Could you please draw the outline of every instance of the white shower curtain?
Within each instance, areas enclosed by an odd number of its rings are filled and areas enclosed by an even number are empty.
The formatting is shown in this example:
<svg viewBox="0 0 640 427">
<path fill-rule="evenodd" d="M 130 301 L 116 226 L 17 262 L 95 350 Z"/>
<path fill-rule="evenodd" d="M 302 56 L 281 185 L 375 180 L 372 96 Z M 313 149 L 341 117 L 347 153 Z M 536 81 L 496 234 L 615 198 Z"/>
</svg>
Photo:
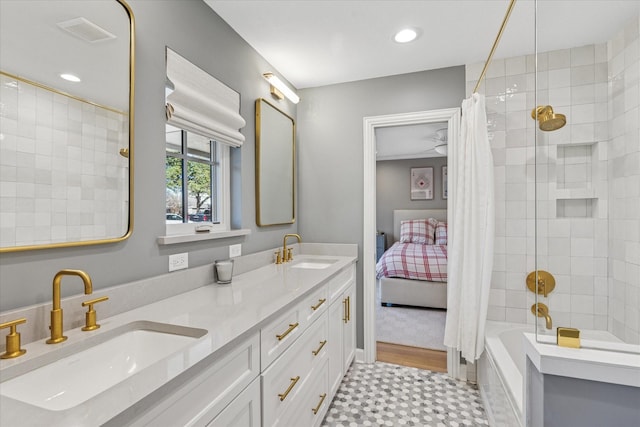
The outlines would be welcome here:
<svg viewBox="0 0 640 427">
<path fill-rule="evenodd" d="M 448 276 L 448 304 L 444 344 L 460 351 L 465 359 L 472 361 L 478 359 L 483 351 L 487 310 L 493 262 L 494 242 L 494 193 L 493 162 L 488 136 L 484 96 L 474 93 L 470 98 L 463 101 L 459 146 L 450 146 L 449 179 L 449 209 L 451 213 L 449 220 L 453 223 L 450 228 Z"/>
</svg>

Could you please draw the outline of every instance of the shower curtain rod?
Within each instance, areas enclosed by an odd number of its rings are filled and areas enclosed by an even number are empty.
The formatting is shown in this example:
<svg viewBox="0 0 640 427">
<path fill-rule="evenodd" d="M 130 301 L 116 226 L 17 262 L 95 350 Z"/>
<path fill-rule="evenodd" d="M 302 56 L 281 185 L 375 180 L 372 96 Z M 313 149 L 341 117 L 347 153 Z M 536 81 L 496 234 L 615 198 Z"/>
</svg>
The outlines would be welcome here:
<svg viewBox="0 0 640 427">
<path fill-rule="evenodd" d="M 508 21 L 513 8 L 515 5 L 516 0 L 511 0 L 502 23 L 499 31 L 494 42 L 486 62 L 485 63 L 480 76 L 474 88 L 473 93 L 477 93 L 479 87 L 484 77 L 489 66 L 495 51 L 498 45 L 505 28 Z"/>
</svg>

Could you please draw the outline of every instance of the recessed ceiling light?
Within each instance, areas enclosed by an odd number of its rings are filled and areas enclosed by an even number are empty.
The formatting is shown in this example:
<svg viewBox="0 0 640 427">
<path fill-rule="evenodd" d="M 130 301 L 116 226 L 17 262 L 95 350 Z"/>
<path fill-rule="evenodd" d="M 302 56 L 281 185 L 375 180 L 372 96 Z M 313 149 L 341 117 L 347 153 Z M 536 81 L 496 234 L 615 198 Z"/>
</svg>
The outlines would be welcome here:
<svg viewBox="0 0 640 427">
<path fill-rule="evenodd" d="M 414 40 L 418 37 L 418 31 L 415 29 L 411 28 L 407 28 L 402 30 L 401 30 L 395 34 L 394 39 L 396 42 L 401 43 L 406 43 L 410 42 Z"/>
<path fill-rule="evenodd" d="M 68 73 L 63 73 L 59 76 L 63 79 L 72 82 L 80 82 L 81 80 L 78 76 Z"/>
</svg>

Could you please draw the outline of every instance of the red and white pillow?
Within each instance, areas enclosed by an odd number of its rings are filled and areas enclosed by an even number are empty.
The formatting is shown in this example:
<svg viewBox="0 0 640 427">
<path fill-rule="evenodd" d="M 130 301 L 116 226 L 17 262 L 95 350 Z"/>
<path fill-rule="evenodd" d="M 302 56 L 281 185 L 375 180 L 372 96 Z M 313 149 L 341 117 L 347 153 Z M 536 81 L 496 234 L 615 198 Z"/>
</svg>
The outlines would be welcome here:
<svg viewBox="0 0 640 427">
<path fill-rule="evenodd" d="M 447 245 L 447 223 L 445 222 L 438 222 L 435 228 L 435 244 L 438 245 Z"/>
<path fill-rule="evenodd" d="M 435 229 L 438 221 L 432 218 L 427 219 L 407 220 L 401 222 L 400 233 L 400 243 L 409 243 L 433 245 L 435 241 Z"/>
</svg>

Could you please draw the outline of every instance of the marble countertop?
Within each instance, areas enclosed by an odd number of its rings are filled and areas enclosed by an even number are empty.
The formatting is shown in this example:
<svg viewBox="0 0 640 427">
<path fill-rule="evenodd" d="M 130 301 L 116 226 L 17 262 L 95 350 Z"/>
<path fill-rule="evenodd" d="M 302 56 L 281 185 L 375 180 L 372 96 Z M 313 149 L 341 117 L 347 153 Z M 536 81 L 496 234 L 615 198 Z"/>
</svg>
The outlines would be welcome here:
<svg viewBox="0 0 640 427">
<path fill-rule="evenodd" d="M 83 332 L 78 328 L 64 332 L 69 340 L 55 345 L 46 345 L 43 339 L 23 346 L 28 352 L 22 357 L 0 361 L 0 380 L 6 381 L 23 371 L 27 371 L 44 358 L 53 359 L 67 347 L 133 322 L 143 320 L 204 329 L 208 331 L 206 335 L 158 362 L 138 372 L 94 397 L 70 409 L 59 411 L 52 411 L 33 406 L 0 394 L 0 425 L 100 425 L 126 409 L 215 352 L 227 347 L 237 339 L 258 331 L 261 326 L 282 310 L 334 276 L 345 267 L 357 261 L 355 256 L 309 255 L 300 255 L 294 262 L 280 265 L 270 264 L 234 277 L 232 284 L 224 285 L 212 284 L 116 315 L 99 321 L 101 328 L 92 332 Z M 325 269 L 300 269 L 291 267 L 310 258 L 338 260 Z M 85 372 L 87 381 L 91 381 L 91 372 Z"/>
</svg>

